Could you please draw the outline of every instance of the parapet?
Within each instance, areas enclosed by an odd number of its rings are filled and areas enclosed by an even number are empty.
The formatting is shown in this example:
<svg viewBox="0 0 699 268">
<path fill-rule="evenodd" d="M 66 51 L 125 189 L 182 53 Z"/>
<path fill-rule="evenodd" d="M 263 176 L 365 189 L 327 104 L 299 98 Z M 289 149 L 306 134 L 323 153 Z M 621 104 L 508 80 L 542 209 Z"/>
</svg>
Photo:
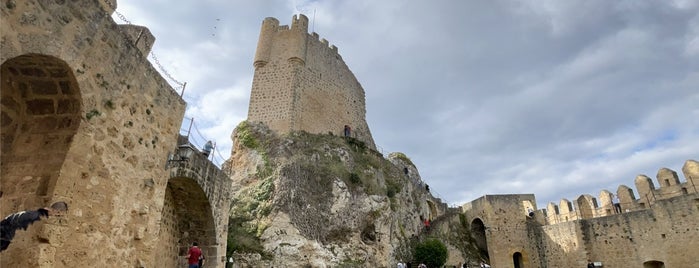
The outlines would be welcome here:
<svg viewBox="0 0 699 268">
<path fill-rule="evenodd" d="M 548 204 L 547 209 L 542 212 L 546 215 L 546 224 L 553 224 L 580 219 L 585 219 L 608 216 L 629 212 L 648 209 L 657 201 L 692 194 L 699 193 L 699 163 L 695 160 L 687 160 L 682 169 L 686 182 L 681 182 L 676 172 L 667 168 L 661 168 L 658 172 L 656 177 L 658 184 L 658 189 L 654 184 L 652 179 L 642 174 L 637 176 L 634 181 L 638 194 L 638 199 L 634 194 L 633 190 L 625 185 L 620 185 L 615 194 L 607 190 L 602 190 L 598 196 L 599 200 L 590 194 L 582 194 L 572 203 L 566 199 L 562 199 L 558 206 L 552 202 Z"/>
<path fill-rule="evenodd" d="M 268 17 L 263 20 L 260 34 L 253 64 L 256 68 L 264 66 L 271 61 L 274 43 L 279 39 L 287 39 L 283 42 L 288 45 L 285 49 L 284 53 L 274 52 L 281 54 L 288 60 L 305 64 L 306 60 L 306 52 L 309 41 L 313 41 L 320 42 L 326 46 L 329 50 L 336 54 L 338 53 L 338 49 L 335 45 L 330 45 L 327 40 L 323 39 L 319 40 L 319 35 L 315 32 L 308 34 L 308 26 L 309 22 L 308 17 L 302 14 L 293 15 L 291 25 L 279 25 L 279 20 L 272 17 Z"/>
</svg>

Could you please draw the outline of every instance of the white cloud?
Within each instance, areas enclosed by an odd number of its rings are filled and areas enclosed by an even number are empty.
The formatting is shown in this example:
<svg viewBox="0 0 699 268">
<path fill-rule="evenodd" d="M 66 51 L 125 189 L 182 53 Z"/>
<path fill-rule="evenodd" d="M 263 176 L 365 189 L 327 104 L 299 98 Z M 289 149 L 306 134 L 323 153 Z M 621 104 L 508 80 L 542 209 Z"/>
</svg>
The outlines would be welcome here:
<svg viewBox="0 0 699 268">
<path fill-rule="evenodd" d="M 266 17 L 276 17 L 283 24 L 290 24 L 292 15 L 303 11 L 311 20 L 313 30 L 338 48 L 343 58 L 365 89 L 367 98 L 367 119 L 377 145 L 387 151 L 402 151 L 411 158 L 434 193 L 450 204 L 467 202 L 485 194 L 535 193 L 540 205 L 566 198 L 571 200 L 582 194 L 598 194 L 604 187 L 614 192 L 620 183 L 632 186 L 634 177 L 641 172 L 653 177 L 659 168 L 668 167 L 678 171 L 686 159 L 696 159 L 699 151 L 699 126 L 693 124 L 699 116 L 699 67 L 697 59 L 699 52 L 699 6 L 696 1 L 553 1 L 458 1 L 444 2 L 288 0 L 236 1 L 180 1 L 174 9 L 169 1 L 119 0 L 119 11 L 134 23 L 149 27 L 156 37 L 154 50 L 166 69 L 178 80 L 186 81 L 187 116 L 195 118 L 200 134 L 216 141 L 224 158 L 230 153 L 230 135 L 236 125 L 247 116 L 253 57 L 261 22 Z"/>
</svg>

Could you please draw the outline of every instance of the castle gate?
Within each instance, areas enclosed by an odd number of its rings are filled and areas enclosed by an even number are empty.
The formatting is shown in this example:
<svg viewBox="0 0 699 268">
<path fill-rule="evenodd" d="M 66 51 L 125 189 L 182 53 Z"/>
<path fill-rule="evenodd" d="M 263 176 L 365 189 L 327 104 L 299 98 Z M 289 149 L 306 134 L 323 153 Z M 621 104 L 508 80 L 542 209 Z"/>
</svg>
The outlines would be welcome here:
<svg viewBox="0 0 699 268">
<path fill-rule="evenodd" d="M 189 144 L 186 137 L 180 137 L 178 143 L 186 146 L 181 146 L 176 150 L 182 150 L 183 147 L 194 152 L 184 161 L 177 159 L 169 162 L 166 168 L 170 170 L 170 178 L 167 184 L 160 228 L 160 237 L 161 249 L 156 259 L 162 261 L 163 267 L 185 267 L 185 258 L 192 243 L 197 242 L 207 260 L 207 264 L 218 263 L 219 267 L 224 264 L 226 257 L 226 248 L 228 224 L 228 213 L 230 205 L 231 182 L 228 176 Z"/>
<path fill-rule="evenodd" d="M 471 223 L 471 235 L 474 239 L 476 241 L 476 245 L 479 251 L 480 256 L 485 258 L 486 261 L 489 262 L 489 257 L 486 236 L 486 227 L 483 221 L 479 218 L 475 218 Z"/>
</svg>

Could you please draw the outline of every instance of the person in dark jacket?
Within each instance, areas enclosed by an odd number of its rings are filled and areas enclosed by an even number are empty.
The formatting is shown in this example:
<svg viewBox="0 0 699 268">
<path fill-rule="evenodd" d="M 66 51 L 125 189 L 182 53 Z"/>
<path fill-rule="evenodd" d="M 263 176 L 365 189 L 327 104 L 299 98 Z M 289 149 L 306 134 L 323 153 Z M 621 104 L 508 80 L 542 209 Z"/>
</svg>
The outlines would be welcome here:
<svg viewBox="0 0 699 268">
<path fill-rule="evenodd" d="M 48 218 L 49 216 L 60 215 L 69 209 L 65 202 L 57 202 L 48 207 L 14 213 L 4 218 L 0 223 L 0 241 L 1 243 L 0 252 L 8 248 L 15 234 L 18 229 L 26 230 L 30 225 L 44 217 Z"/>
</svg>

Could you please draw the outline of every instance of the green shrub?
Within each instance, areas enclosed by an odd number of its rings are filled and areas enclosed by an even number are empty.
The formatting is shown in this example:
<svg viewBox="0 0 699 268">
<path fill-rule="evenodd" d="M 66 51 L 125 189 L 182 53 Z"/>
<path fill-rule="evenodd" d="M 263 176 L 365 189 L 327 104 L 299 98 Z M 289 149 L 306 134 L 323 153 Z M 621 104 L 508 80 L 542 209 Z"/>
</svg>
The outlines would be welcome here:
<svg viewBox="0 0 699 268">
<path fill-rule="evenodd" d="M 270 253 L 265 251 L 260 240 L 256 235 L 254 231 L 245 227 L 245 222 L 249 219 L 231 216 L 229 219 L 227 245 L 226 252 L 228 256 L 232 256 L 234 252 L 243 253 L 260 253 L 264 259 L 270 259 L 271 257 Z"/>
<path fill-rule="evenodd" d="M 401 184 L 400 184 L 395 180 L 390 177 L 387 177 L 386 180 L 386 193 L 389 198 L 391 198 L 395 196 L 401 189 Z"/>
<path fill-rule="evenodd" d="M 259 144 L 250 127 L 247 121 L 242 121 L 236 128 L 237 137 L 240 143 L 244 146 L 251 149 L 257 149 L 259 145 Z"/>
<path fill-rule="evenodd" d="M 445 245 L 438 239 L 431 238 L 423 241 L 417 244 L 414 250 L 413 258 L 417 263 L 421 262 L 427 265 L 427 267 L 442 267 L 446 261 L 448 256 L 448 251 Z"/>
<path fill-rule="evenodd" d="M 356 184 L 361 184 L 361 179 L 358 174 L 354 173 L 350 173 L 350 174 L 349 178 L 351 183 Z"/>
</svg>

